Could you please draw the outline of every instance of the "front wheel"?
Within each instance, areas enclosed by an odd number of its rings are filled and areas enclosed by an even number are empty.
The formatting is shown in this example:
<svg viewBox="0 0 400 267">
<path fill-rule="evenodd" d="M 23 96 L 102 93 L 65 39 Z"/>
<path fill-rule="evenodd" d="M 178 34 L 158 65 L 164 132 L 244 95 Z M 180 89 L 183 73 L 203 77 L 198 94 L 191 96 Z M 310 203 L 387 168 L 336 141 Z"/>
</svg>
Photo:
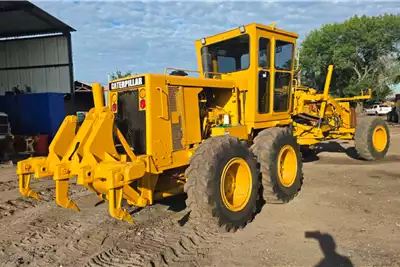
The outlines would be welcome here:
<svg viewBox="0 0 400 267">
<path fill-rule="evenodd" d="M 237 138 L 229 136 L 217 136 L 206 140 L 199 147 L 191 159 L 185 174 L 188 180 L 183 190 L 187 193 L 186 203 L 192 214 L 196 219 L 205 219 L 212 222 L 226 231 L 236 231 L 237 229 L 245 227 L 248 222 L 252 221 L 256 214 L 259 195 L 260 182 L 256 159 L 246 144 L 240 142 Z"/>
<path fill-rule="evenodd" d="M 378 160 L 383 158 L 387 154 L 390 144 L 390 139 L 389 128 L 387 124 L 383 119 L 374 117 L 376 118 L 362 118 L 357 125 L 355 133 L 355 148 L 360 158 L 367 160 Z"/>
</svg>

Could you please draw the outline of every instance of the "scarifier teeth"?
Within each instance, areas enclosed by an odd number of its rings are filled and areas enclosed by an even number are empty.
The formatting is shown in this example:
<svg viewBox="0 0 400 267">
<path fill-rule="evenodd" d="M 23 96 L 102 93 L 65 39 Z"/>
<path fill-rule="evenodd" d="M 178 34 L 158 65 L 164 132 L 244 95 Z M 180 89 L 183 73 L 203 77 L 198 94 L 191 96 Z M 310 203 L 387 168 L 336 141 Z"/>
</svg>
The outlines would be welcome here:
<svg viewBox="0 0 400 267">
<path fill-rule="evenodd" d="M 22 174 L 17 176 L 19 176 L 19 190 L 22 195 L 27 197 L 31 197 L 38 200 L 40 199 L 39 195 L 30 188 L 30 184 L 31 174 Z"/>
<path fill-rule="evenodd" d="M 121 220 L 125 221 L 129 223 L 134 223 L 134 221 L 131 215 L 124 209 L 120 207 L 116 208 L 111 207 L 111 206 L 109 202 L 110 211 L 110 215 L 115 218 L 119 220 Z"/>
<path fill-rule="evenodd" d="M 40 200 L 40 198 L 39 194 L 30 189 L 28 189 L 25 194 L 24 192 L 23 195 L 29 197 L 33 198 L 37 200 Z"/>
<path fill-rule="evenodd" d="M 134 221 L 130 214 L 124 209 L 121 206 L 122 196 L 123 192 L 122 188 L 116 188 L 109 190 L 108 194 L 109 208 L 110 215 L 115 218 L 119 220 L 123 220 L 128 222 L 129 223 L 133 223 Z"/>
<path fill-rule="evenodd" d="M 120 217 L 121 215 L 120 219 L 125 221 L 129 223 L 134 223 L 134 221 L 130 214 L 125 210 L 121 208 L 120 213 Z"/>
<path fill-rule="evenodd" d="M 80 211 L 79 207 L 71 200 L 69 200 L 66 208 L 68 208 L 72 209 L 76 211 Z"/>
<path fill-rule="evenodd" d="M 128 212 L 128 217 L 125 219 L 123 219 L 129 223 L 134 223 L 134 220 L 133 219 L 129 214 Z"/>
<path fill-rule="evenodd" d="M 80 211 L 79 207 L 71 200 L 67 198 L 67 199 L 60 200 L 56 200 L 57 204 L 62 207 L 65 208 L 69 208 L 76 211 Z"/>
<path fill-rule="evenodd" d="M 71 200 L 68 197 L 68 189 L 69 185 L 68 183 L 68 179 L 65 179 L 61 180 L 56 180 L 56 201 L 59 206 L 72 209 L 76 211 L 80 211 L 76 204 Z"/>
</svg>

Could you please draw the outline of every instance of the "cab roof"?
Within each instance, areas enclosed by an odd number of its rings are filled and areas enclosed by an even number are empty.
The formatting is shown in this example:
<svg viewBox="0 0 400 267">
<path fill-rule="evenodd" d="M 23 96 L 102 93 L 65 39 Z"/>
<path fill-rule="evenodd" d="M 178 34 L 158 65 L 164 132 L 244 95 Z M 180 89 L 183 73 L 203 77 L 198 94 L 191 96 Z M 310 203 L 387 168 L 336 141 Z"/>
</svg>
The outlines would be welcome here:
<svg viewBox="0 0 400 267">
<path fill-rule="evenodd" d="M 267 25 L 256 23 L 250 23 L 252 24 L 242 25 L 246 28 L 255 28 L 272 32 L 279 34 L 286 35 L 291 37 L 298 38 L 299 36 L 297 33 L 288 31 L 281 29 L 275 27 L 275 23 L 271 23 L 273 24 L 267 26 Z M 239 30 L 239 26 L 236 28 L 235 28 L 222 32 L 220 32 L 216 34 L 204 37 L 205 39 L 234 32 Z M 202 38 L 197 40 L 196 41 L 196 42 L 200 42 Z"/>
</svg>

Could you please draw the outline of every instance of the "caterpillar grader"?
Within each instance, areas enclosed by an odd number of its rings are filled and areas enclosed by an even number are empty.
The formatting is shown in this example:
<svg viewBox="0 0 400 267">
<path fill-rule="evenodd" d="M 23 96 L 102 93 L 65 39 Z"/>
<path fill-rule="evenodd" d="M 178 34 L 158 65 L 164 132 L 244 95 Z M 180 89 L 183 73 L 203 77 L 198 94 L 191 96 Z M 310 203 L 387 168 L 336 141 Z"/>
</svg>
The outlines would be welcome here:
<svg viewBox="0 0 400 267">
<path fill-rule="evenodd" d="M 150 205 L 161 199 L 182 193 L 187 194 L 186 202 L 191 218 L 204 219 L 227 231 L 235 231 L 246 226 L 257 214 L 259 200 L 264 199 L 266 203 L 288 203 L 298 195 L 303 183 L 303 170 L 301 149 L 331 139 L 354 140 L 359 157 L 365 160 L 380 160 L 387 153 L 390 139 L 388 126 L 381 118 L 357 120 L 355 112 L 350 106 L 350 101 L 371 98 L 370 92 L 357 97 L 336 99 L 328 95 L 333 66 L 329 66 L 323 91 L 301 86 L 294 77 L 296 69 L 296 48 L 297 34 L 276 28 L 274 24 L 268 26 L 254 23 L 195 41 L 199 69 L 190 76 L 188 70 L 168 69 L 162 74 L 141 74 L 110 81 L 106 91 L 98 82 L 92 86 L 94 105 L 82 123 L 78 125 L 76 116 L 70 115 L 66 117 L 50 145 L 48 157 L 32 157 L 18 162 L 17 171 L 20 193 L 24 196 L 39 199 L 39 195 L 30 188 L 30 180 L 51 177 L 55 182 L 56 203 L 61 207 L 79 210 L 76 204 L 69 198 L 68 191 L 72 178 L 76 178 L 76 184 L 86 187 L 107 202 L 110 215 L 117 219 L 133 223 L 133 218 L 124 207 L 125 203 L 139 207 Z M 106 104 L 103 92 L 108 94 Z"/>
</svg>

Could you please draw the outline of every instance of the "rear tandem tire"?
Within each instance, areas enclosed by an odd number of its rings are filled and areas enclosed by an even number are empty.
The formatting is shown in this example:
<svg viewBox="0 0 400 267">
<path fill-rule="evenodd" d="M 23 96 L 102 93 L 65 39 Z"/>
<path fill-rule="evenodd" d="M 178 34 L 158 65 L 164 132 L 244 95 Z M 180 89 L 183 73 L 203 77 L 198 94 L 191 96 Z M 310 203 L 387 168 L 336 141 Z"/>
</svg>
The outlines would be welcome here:
<svg viewBox="0 0 400 267">
<path fill-rule="evenodd" d="M 246 144 L 239 141 L 237 138 L 226 135 L 213 137 L 206 140 L 196 149 L 195 153 L 190 160 L 190 164 L 185 173 L 185 175 L 188 180 L 183 189 L 187 195 L 186 204 L 191 211 L 190 216 L 195 218 L 200 223 L 211 223 L 224 231 L 234 232 L 239 229 L 244 227 L 253 220 L 257 212 L 258 202 L 260 195 L 260 184 L 259 173 L 255 157 Z M 228 186 L 228 180 L 232 182 L 233 186 Z M 235 191 L 237 186 L 239 192 Z"/>
<path fill-rule="evenodd" d="M 254 143 L 251 148 L 258 160 L 262 176 L 263 196 L 266 203 L 288 203 L 296 197 L 301 189 L 303 182 L 302 162 L 300 148 L 295 137 L 293 135 L 292 130 L 288 127 L 275 127 L 262 130 L 254 139 Z M 283 168 L 280 168 L 280 165 L 286 165 L 278 162 L 281 160 L 288 160 L 287 164 L 289 171 L 282 173 Z M 282 158 L 283 153 L 285 150 L 290 151 L 290 156 Z"/>
<path fill-rule="evenodd" d="M 377 160 L 384 158 L 389 148 L 390 144 L 390 136 L 388 124 L 382 119 L 378 117 L 374 117 L 370 118 L 367 117 L 360 119 L 356 127 L 355 136 L 355 148 L 359 157 L 362 159 L 370 161 Z"/>
</svg>

